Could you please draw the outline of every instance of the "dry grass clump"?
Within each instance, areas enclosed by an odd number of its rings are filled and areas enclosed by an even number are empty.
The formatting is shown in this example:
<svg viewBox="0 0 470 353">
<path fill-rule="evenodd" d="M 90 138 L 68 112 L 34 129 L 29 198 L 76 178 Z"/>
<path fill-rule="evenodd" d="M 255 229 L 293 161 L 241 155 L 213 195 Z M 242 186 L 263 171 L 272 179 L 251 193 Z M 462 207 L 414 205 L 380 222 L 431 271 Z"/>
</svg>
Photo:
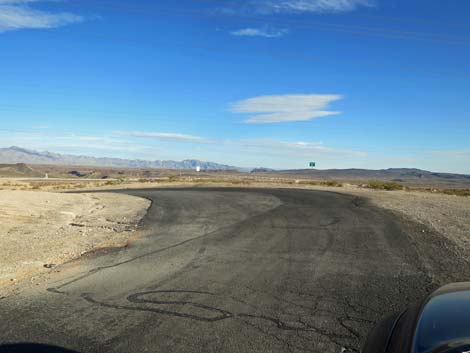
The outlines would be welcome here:
<svg viewBox="0 0 470 353">
<path fill-rule="evenodd" d="M 28 184 L 24 183 L 17 183 L 9 181 L 5 181 L 0 184 L 0 190 L 16 190 L 24 188 L 28 186 Z"/>
<path fill-rule="evenodd" d="M 248 180 L 238 179 L 233 179 L 229 181 L 232 185 L 248 185 L 252 183 Z"/>
<path fill-rule="evenodd" d="M 342 187 L 343 185 L 343 184 L 335 180 L 326 180 L 328 181 L 323 181 L 319 184 L 323 186 L 336 187 Z"/>
<path fill-rule="evenodd" d="M 319 182 L 312 180 L 300 180 L 295 182 L 297 183 L 295 184 L 304 185 L 312 185 L 314 186 L 319 185 Z"/>
<path fill-rule="evenodd" d="M 224 177 L 218 178 L 208 178 L 202 177 L 200 178 L 191 178 L 190 180 L 191 182 L 202 183 L 213 183 L 217 184 L 224 183 L 222 184 L 242 185 L 247 185 L 251 184 L 251 180 L 244 179 L 238 178 L 222 178 Z M 179 181 L 183 181 L 185 180 L 181 180 Z"/>
<path fill-rule="evenodd" d="M 107 180 L 103 185 L 107 186 L 111 186 L 120 184 L 120 181 L 118 180 Z"/>
<path fill-rule="evenodd" d="M 367 184 L 364 186 L 367 188 L 379 190 L 393 191 L 396 190 L 402 190 L 404 189 L 403 185 L 400 184 L 396 182 L 383 181 L 377 180 L 369 180 Z"/>
<path fill-rule="evenodd" d="M 325 180 L 321 181 L 311 180 L 296 180 L 295 183 L 299 185 L 304 185 L 319 186 L 338 187 L 342 187 L 343 185 L 342 183 L 336 180 Z M 287 182 L 290 183 L 292 182 Z"/>
<path fill-rule="evenodd" d="M 442 193 L 449 195 L 462 196 L 466 197 L 470 196 L 470 189 L 444 189 L 446 190 L 442 190 Z"/>
</svg>

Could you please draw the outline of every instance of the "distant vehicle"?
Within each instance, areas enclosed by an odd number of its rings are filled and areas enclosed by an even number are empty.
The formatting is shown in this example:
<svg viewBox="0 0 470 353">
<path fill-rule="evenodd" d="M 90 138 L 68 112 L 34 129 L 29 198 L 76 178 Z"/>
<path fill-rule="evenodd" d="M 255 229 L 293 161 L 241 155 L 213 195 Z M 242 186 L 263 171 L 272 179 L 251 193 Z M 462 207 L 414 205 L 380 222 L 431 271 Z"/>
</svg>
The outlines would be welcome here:
<svg viewBox="0 0 470 353">
<path fill-rule="evenodd" d="M 383 320 L 371 332 L 363 348 L 362 353 L 465 353 L 470 352 L 470 282 L 463 282 L 443 286 L 431 294 L 417 305 Z"/>
</svg>

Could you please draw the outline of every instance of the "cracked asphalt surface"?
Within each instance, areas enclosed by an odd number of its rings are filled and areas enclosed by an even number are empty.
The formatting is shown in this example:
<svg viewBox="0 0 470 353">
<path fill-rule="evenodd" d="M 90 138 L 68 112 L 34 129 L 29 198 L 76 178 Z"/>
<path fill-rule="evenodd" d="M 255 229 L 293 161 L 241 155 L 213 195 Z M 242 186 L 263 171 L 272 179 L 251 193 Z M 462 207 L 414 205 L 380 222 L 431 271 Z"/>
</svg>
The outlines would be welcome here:
<svg viewBox="0 0 470 353">
<path fill-rule="evenodd" d="M 151 199 L 153 204 L 143 222 L 142 229 L 147 235 L 126 248 L 99 252 L 59 267 L 41 285 L 29 286 L 20 293 L 0 300 L 0 344 L 27 342 L 48 344 L 84 352 L 358 352 L 368 332 L 381 317 L 408 306 L 442 284 L 469 279 L 470 268 L 459 256 L 453 244 L 422 226 L 371 205 L 366 200 L 338 193 L 287 189 L 192 189 L 127 190 L 122 192 Z"/>
</svg>

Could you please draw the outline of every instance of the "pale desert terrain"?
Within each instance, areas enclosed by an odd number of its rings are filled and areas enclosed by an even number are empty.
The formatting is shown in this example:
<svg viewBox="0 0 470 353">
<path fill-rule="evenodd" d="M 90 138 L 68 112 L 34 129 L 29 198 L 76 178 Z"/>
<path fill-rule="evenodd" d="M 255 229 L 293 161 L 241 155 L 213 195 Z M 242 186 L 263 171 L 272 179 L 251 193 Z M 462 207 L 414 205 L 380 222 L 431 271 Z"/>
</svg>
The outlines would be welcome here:
<svg viewBox="0 0 470 353">
<path fill-rule="evenodd" d="M 75 194 L 44 192 L 0 190 L 0 287 L 6 285 L 13 285 L 20 280 L 48 270 L 68 260 L 79 257 L 92 250 L 105 247 L 123 246 L 131 237 L 150 204 L 146 199 L 126 195 L 111 193 L 97 193 Z"/>
</svg>

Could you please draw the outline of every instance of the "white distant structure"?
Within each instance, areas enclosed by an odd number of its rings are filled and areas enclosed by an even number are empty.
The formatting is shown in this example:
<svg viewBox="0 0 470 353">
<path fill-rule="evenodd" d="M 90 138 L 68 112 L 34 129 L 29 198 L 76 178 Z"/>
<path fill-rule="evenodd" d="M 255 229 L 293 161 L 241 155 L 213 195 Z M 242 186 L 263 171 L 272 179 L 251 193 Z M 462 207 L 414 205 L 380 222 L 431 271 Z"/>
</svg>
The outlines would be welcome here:
<svg viewBox="0 0 470 353">
<path fill-rule="evenodd" d="M 200 173 L 199 172 L 201 171 L 201 167 L 200 166 L 196 166 L 196 172 Z"/>
<path fill-rule="evenodd" d="M 45 173 L 45 174 L 44 178 L 47 179 L 48 179 L 48 173 Z"/>
</svg>

